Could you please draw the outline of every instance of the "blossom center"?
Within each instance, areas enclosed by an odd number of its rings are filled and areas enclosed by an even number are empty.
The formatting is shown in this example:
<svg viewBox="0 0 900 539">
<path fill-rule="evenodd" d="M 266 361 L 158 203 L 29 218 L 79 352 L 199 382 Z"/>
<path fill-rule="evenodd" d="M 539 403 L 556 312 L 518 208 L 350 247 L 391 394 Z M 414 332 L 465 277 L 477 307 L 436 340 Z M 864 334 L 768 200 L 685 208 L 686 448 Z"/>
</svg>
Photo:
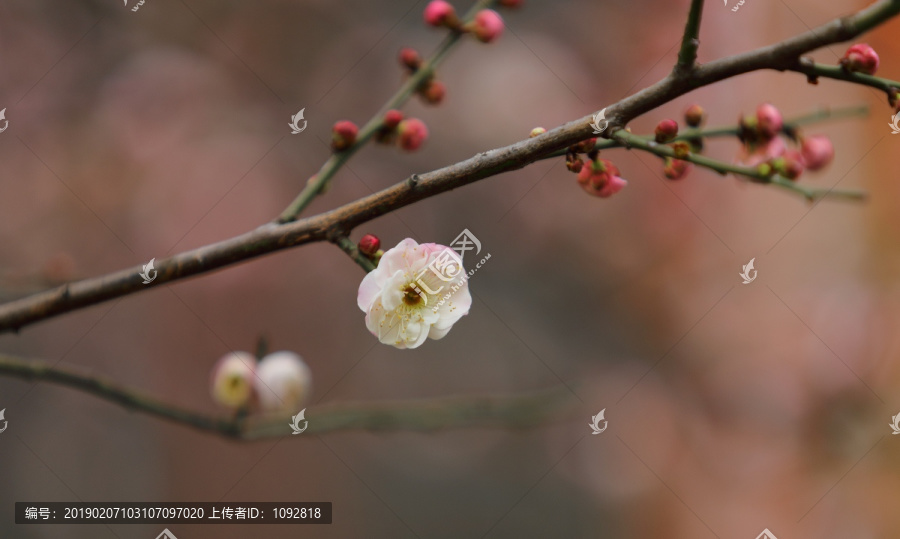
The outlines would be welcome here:
<svg viewBox="0 0 900 539">
<path fill-rule="evenodd" d="M 422 298 L 417 289 L 411 282 L 405 287 L 402 299 L 405 304 L 409 306 L 416 306 L 422 302 Z"/>
</svg>

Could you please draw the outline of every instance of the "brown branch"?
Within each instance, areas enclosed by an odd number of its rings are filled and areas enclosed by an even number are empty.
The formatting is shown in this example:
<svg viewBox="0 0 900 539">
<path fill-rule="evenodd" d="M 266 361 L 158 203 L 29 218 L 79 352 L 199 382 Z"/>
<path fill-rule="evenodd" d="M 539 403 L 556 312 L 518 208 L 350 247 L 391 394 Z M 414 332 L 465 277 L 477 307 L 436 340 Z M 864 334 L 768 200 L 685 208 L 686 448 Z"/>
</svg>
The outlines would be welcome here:
<svg viewBox="0 0 900 539">
<path fill-rule="evenodd" d="M 561 415 L 572 407 L 574 398 L 569 388 L 558 387 L 503 396 L 459 396 L 417 400 L 370 402 L 348 402 L 310 406 L 305 414 L 309 426 L 304 433 L 317 434 L 354 429 L 377 430 L 429 430 L 471 427 L 520 428 L 538 425 Z M 202 431 L 242 440 L 291 436 L 290 416 L 271 416 L 218 417 L 192 411 L 168 404 L 157 398 L 137 390 L 121 386 L 109 380 L 81 373 L 75 370 L 51 366 L 46 363 L 0 354 L 0 374 L 31 380 L 39 380 L 74 388 L 129 409 Z"/>
<path fill-rule="evenodd" d="M 283 224 L 271 223 L 239 236 L 172 256 L 157 262 L 159 276 L 152 284 L 143 285 L 139 276 L 140 266 L 68 284 L 0 305 L 0 333 L 18 329 L 27 325 L 87 306 L 214 270 L 294 246 L 325 240 L 334 241 L 359 225 L 413 203 L 500 173 L 522 168 L 546 155 L 592 136 L 592 116 L 588 115 L 565 124 L 536 137 L 482 153 L 464 161 L 420 175 L 356 201 L 319 215 Z M 607 134 L 614 132 L 632 119 L 695 89 L 741 74 L 763 69 L 787 70 L 796 66 L 801 55 L 823 46 L 851 39 L 900 13 L 900 0 L 880 0 L 855 14 L 832 21 L 810 31 L 770 46 L 714 61 L 694 68 L 691 77 L 677 78 L 672 75 L 606 108 L 606 116 L 610 124 Z"/>
</svg>

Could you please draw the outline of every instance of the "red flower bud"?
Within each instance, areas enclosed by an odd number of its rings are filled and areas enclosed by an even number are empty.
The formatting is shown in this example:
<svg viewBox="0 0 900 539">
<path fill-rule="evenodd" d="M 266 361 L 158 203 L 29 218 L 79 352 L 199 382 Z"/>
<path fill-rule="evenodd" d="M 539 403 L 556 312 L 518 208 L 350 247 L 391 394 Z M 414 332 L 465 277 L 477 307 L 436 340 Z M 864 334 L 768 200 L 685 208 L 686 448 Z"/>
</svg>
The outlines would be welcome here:
<svg viewBox="0 0 900 539">
<path fill-rule="evenodd" d="M 829 164 L 832 160 L 834 156 L 834 148 L 829 138 L 823 135 L 819 135 L 804 138 L 801 147 L 801 153 L 807 168 L 812 171 L 820 170 Z"/>
<path fill-rule="evenodd" d="M 760 134 L 764 139 L 770 139 L 774 137 L 781 131 L 783 124 L 783 119 L 779 110 L 769 103 L 765 103 L 758 106 L 756 111 L 757 123 L 757 127 Z"/>
<path fill-rule="evenodd" d="M 389 129 L 393 129 L 397 127 L 404 117 L 403 113 L 400 111 L 395 109 L 391 109 L 384 114 L 383 120 L 383 124 L 384 128 Z"/>
<path fill-rule="evenodd" d="M 417 51 L 411 48 L 402 48 L 399 54 L 399 60 L 402 65 L 414 73 L 421 65 L 422 61 L 421 57 Z"/>
<path fill-rule="evenodd" d="M 858 43 L 849 47 L 844 56 L 840 61 L 840 65 L 846 70 L 852 72 L 859 72 L 870 75 L 874 75 L 879 65 L 879 56 L 870 45 L 863 43 Z"/>
<path fill-rule="evenodd" d="M 370 234 L 366 234 L 358 241 L 358 250 L 364 255 L 371 258 L 380 248 L 380 240 L 377 236 Z"/>
<path fill-rule="evenodd" d="M 677 180 L 683 178 L 688 173 L 691 168 L 691 164 L 690 162 L 678 159 L 666 158 L 664 170 L 665 177 L 671 180 Z"/>
<path fill-rule="evenodd" d="M 686 109 L 685 114 L 685 122 L 691 127 L 699 127 L 705 122 L 706 116 L 705 110 L 699 104 L 693 104 Z"/>
<path fill-rule="evenodd" d="M 509 8 L 517 8 L 522 5 L 524 0 L 499 0 L 498 5 Z"/>
<path fill-rule="evenodd" d="M 339 151 L 345 150 L 355 143 L 358 132 L 358 127 L 352 122 L 346 120 L 335 123 L 333 127 L 333 135 L 332 146 L 334 150 Z"/>
<path fill-rule="evenodd" d="M 619 171 L 615 165 L 606 159 L 597 159 L 582 167 L 576 179 L 586 193 L 591 195 L 606 198 L 620 191 L 628 182 L 619 176 Z"/>
<path fill-rule="evenodd" d="M 655 129 L 655 140 L 659 143 L 665 143 L 677 136 L 678 132 L 678 124 L 674 120 L 668 119 L 664 119 L 658 123 Z"/>
<path fill-rule="evenodd" d="M 427 24 L 435 27 L 446 26 L 452 28 L 458 26 L 458 21 L 455 10 L 451 4 L 443 0 L 432 0 L 426 7 L 423 14 L 424 19 Z"/>
<path fill-rule="evenodd" d="M 495 11 L 490 9 L 485 9 L 478 12 L 475 16 L 472 23 L 471 29 L 478 40 L 484 43 L 489 43 L 499 37 L 502 33 L 504 29 L 504 23 L 501 16 Z"/>
<path fill-rule="evenodd" d="M 401 147 L 405 150 L 412 151 L 418 149 L 428 137 L 428 130 L 426 126 L 421 120 L 414 118 L 409 118 L 401 122 L 398 127 L 399 137 Z"/>
<path fill-rule="evenodd" d="M 429 104 L 436 105 L 441 103 L 446 93 L 446 86 L 441 82 L 436 80 L 432 80 L 419 92 L 424 101 Z"/>
</svg>

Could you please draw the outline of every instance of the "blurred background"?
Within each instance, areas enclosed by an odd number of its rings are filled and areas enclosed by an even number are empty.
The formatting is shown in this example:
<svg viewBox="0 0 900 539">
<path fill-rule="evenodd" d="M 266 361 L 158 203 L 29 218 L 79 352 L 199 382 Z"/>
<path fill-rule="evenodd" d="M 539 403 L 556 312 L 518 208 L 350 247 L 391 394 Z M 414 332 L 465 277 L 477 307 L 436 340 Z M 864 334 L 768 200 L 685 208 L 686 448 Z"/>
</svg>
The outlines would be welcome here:
<svg viewBox="0 0 900 539">
<path fill-rule="evenodd" d="M 330 244 L 303 247 L 61 316 L 0 337 L 0 350 L 102 375 L 194 410 L 217 413 L 208 391 L 209 369 L 228 350 L 253 350 L 259 336 L 303 356 L 314 372 L 311 404 L 507 393 L 567 384 L 578 411 L 534 429 L 472 428 L 427 433 L 354 431 L 244 443 L 226 440 L 126 410 L 70 388 L 0 377 L 0 402 L 10 426 L 0 437 L 0 536 L 15 538 L 154 538 L 164 526 L 15 526 L 14 501 L 332 501 L 332 526 L 168 526 L 180 539 L 258 537 L 401 537 L 754 538 L 767 527 L 778 539 L 900 537 L 900 440 L 890 435 L 891 416 L 899 413 L 900 233 L 900 137 L 890 137 L 891 110 L 880 92 L 830 80 L 811 86 L 798 74 L 759 71 L 695 91 L 629 124 L 639 134 L 697 101 L 707 109 L 711 126 L 727 125 L 769 100 L 789 118 L 826 106 L 869 105 L 870 116 L 807 127 L 834 140 L 837 157 L 826 171 L 802 177 L 807 185 L 869 190 L 867 204 L 828 201 L 812 206 L 788 192 L 696 170 L 678 183 L 665 180 L 658 158 L 622 150 L 604 151 L 631 183 L 610 200 L 588 197 L 556 158 L 412 205 L 354 231 L 377 234 L 388 247 L 405 238 L 448 244 L 467 227 L 492 257 L 470 281 L 474 307 L 446 338 L 407 351 L 381 345 L 367 331 L 355 299 L 363 271 Z M 331 125 L 342 118 L 362 124 L 392 95 L 403 77 L 395 55 L 405 45 L 429 55 L 443 35 L 421 23 L 425 1 L 300 1 L 147 0 L 136 13 L 112 0 L 0 1 L 0 102 L 10 126 L 0 139 L 0 299 L 9 300 L 49 286 L 141 264 L 247 231 L 276 217 L 328 157 Z M 674 61 L 689 1 L 612 2 L 526 0 L 522 9 L 502 12 L 508 30 L 491 46 L 466 40 L 437 71 L 449 94 L 438 108 L 411 101 L 404 111 L 425 121 L 432 135 L 417 153 L 372 144 L 356 155 L 306 214 L 324 211 L 430 170 L 524 139 L 534 126 L 550 128 L 598 110 L 666 75 Z M 736 13 L 712 0 L 705 7 L 699 55 L 701 63 L 781 40 L 867 5 L 862 1 L 747 0 Z M 900 21 L 894 20 L 864 37 L 882 56 L 881 76 L 900 79 Z M 706 154 L 729 161 L 738 154 L 736 139 L 709 140 Z M 309 128 L 292 137 L 287 123 L 303 107 Z M 603 408 L 610 426 L 592 437 L 587 422 Z M 813 54 L 833 65 L 848 46 L 841 43 Z M 759 274 L 752 284 L 742 285 L 738 272 L 753 257 Z"/>
</svg>

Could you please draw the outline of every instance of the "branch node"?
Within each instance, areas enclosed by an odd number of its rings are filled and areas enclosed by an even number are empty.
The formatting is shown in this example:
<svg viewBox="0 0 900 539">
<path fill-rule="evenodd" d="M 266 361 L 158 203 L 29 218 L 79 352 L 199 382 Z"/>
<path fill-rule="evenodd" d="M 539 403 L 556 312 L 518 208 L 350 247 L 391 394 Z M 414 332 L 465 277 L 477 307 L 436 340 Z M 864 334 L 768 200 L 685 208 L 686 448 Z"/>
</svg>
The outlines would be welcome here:
<svg viewBox="0 0 900 539">
<path fill-rule="evenodd" d="M 419 179 L 419 178 L 417 174 L 413 174 L 408 178 L 407 179 L 407 184 L 410 189 L 414 188 L 418 185 Z"/>
</svg>

